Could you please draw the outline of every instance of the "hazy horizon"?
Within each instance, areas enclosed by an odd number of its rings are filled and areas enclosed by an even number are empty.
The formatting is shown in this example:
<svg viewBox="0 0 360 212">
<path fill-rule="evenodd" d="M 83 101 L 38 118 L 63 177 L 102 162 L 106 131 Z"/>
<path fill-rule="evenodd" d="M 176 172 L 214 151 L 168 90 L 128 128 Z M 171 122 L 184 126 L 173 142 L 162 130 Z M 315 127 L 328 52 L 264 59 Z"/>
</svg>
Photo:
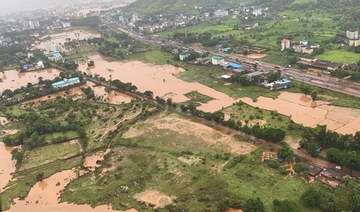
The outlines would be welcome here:
<svg viewBox="0 0 360 212">
<path fill-rule="evenodd" d="M 0 13 L 0 14 L 4 15 L 15 12 L 32 10 L 37 9 L 41 9 L 59 6 L 63 6 L 67 4 L 73 4 L 78 2 L 82 2 L 85 0 L 1 0 Z"/>
</svg>

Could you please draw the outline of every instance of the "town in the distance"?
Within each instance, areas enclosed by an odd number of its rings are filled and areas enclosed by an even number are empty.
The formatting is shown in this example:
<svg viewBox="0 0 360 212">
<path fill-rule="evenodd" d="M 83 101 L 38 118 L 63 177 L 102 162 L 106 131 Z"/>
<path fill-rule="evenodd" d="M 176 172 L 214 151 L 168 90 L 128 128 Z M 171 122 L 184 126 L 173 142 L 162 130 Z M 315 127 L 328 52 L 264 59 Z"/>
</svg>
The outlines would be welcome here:
<svg viewBox="0 0 360 212">
<path fill-rule="evenodd" d="M 108 212 L 140 212 L 144 211 L 197 212 L 203 211 L 226 212 L 247 212 L 360 211 L 360 2 L 356 0 L 198 0 L 87 0 L 65 1 L 61 4 L 50 1 L 36 4 L 24 11 L 28 2 L 15 0 L 3 3 L 0 16 L 0 211 L 19 212 Z"/>
</svg>

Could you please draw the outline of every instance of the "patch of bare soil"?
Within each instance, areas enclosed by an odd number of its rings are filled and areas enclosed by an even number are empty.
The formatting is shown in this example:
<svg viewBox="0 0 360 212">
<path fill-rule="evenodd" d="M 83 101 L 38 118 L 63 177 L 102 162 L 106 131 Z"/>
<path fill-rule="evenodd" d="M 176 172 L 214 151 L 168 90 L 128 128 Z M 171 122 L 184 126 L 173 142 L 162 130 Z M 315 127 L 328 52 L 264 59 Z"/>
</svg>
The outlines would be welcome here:
<svg viewBox="0 0 360 212">
<path fill-rule="evenodd" d="M 134 198 L 139 202 L 145 203 L 146 204 L 155 208 L 163 208 L 168 205 L 170 205 L 172 204 L 175 197 L 171 197 L 160 192 L 155 190 L 148 190 L 134 195 Z"/>
<path fill-rule="evenodd" d="M 204 141 L 210 144 L 215 145 L 219 145 L 224 146 L 226 150 L 232 153 L 237 154 L 247 154 L 253 151 L 256 147 L 252 144 L 241 142 L 235 139 L 231 136 L 219 131 L 204 125 L 182 118 L 175 114 L 167 115 L 163 114 L 147 120 L 141 123 L 142 127 L 136 127 L 140 125 L 139 124 L 134 127 L 130 128 L 124 135 L 125 138 L 131 138 L 143 135 L 147 133 L 150 133 L 153 128 L 160 129 L 171 130 L 181 134 L 195 136 Z M 150 127 L 143 127 L 146 126 L 152 126 Z"/>
</svg>

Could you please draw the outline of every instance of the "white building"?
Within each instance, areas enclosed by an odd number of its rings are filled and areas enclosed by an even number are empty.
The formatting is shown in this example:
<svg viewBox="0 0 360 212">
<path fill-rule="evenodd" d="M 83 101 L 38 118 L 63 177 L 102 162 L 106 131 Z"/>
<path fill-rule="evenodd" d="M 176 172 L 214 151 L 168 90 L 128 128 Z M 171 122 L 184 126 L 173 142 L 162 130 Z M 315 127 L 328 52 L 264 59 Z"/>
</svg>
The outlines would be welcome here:
<svg viewBox="0 0 360 212">
<path fill-rule="evenodd" d="M 359 39 L 359 35 L 358 31 L 346 31 L 346 37 L 351 40 L 358 40 Z"/>
<path fill-rule="evenodd" d="M 262 14 L 262 8 L 254 8 L 252 12 L 253 15 L 256 16 L 261 16 Z"/>
<path fill-rule="evenodd" d="M 212 59 L 212 64 L 215 65 L 220 65 L 224 63 L 225 61 L 225 59 L 223 57 L 219 56 L 213 56 Z"/>
<path fill-rule="evenodd" d="M 214 15 L 216 18 L 227 17 L 229 14 L 230 13 L 226 10 L 219 9 L 215 11 L 214 10 Z"/>
</svg>

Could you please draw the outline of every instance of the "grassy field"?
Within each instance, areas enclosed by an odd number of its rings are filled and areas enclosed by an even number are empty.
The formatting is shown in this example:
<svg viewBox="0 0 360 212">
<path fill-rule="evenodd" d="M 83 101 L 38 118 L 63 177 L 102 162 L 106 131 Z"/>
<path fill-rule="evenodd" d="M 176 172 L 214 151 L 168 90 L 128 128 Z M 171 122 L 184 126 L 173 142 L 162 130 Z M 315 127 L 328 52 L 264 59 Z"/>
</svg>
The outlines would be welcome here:
<svg viewBox="0 0 360 212">
<path fill-rule="evenodd" d="M 78 61 L 87 60 L 89 56 L 91 56 L 95 54 L 97 54 L 98 48 L 99 47 L 87 45 L 83 45 L 68 53 L 67 52 L 66 59 L 71 60 Z"/>
<path fill-rule="evenodd" d="M 63 143 L 59 144 L 49 145 L 32 150 L 24 152 L 24 158 L 21 164 L 20 163 L 19 171 L 25 170 L 44 165 L 53 162 L 57 160 L 63 160 L 80 154 L 81 153 L 81 149 L 79 143 Z"/>
<path fill-rule="evenodd" d="M 296 124 L 288 117 L 277 113 L 278 112 L 264 110 L 262 109 L 252 107 L 246 104 L 241 102 L 224 110 L 226 114 L 226 112 L 231 112 L 231 119 L 237 122 L 241 122 L 244 124 L 252 125 L 259 124 L 260 126 L 276 128 L 285 130 L 287 135 L 296 138 L 301 138 L 303 131 L 301 126 Z"/>
<path fill-rule="evenodd" d="M 183 95 L 187 97 L 191 100 L 191 101 L 199 103 L 206 103 L 212 100 L 214 100 L 213 98 L 206 95 L 200 93 L 196 91 L 193 91 L 191 92 Z"/>
<path fill-rule="evenodd" d="M 215 146 L 210 146 L 197 137 L 180 134 L 172 130 L 160 130 L 152 128 L 151 133 L 128 138 L 117 137 L 114 146 L 99 170 L 85 175 L 71 182 L 62 195 L 62 201 L 80 204 L 89 204 L 93 206 L 111 203 L 114 209 L 123 210 L 131 208 L 135 208 L 140 211 L 153 211 L 151 207 L 140 204 L 134 199 L 134 195 L 144 191 L 155 190 L 173 198 L 176 204 L 163 209 L 157 209 L 161 211 L 173 210 L 198 211 L 218 211 L 221 204 L 227 200 L 235 200 L 243 207 L 245 200 L 249 198 L 260 197 L 264 203 L 267 211 L 272 211 L 272 201 L 276 199 L 286 199 L 295 202 L 300 211 L 313 211 L 303 207 L 300 201 L 300 197 L 305 190 L 311 186 L 325 191 L 327 188 L 320 184 L 309 184 L 297 177 L 292 177 L 280 174 L 277 170 L 271 168 L 261 162 L 261 154 L 265 149 L 261 148 L 246 156 L 239 156 L 217 151 Z M 333 195 L 341 195 L 343 190 L 333 190 Z M 149 127 L 139 123 L 136 128 L 141 129 Z"/>
<path fill-rule="evenodd" d="M 316 58 L 324 60 L 326 60 L 339 63 L 357 63 L 360 59 L 360 54 L 352 52 L 345 50 L 332 50 L 316 56 Z"/>
</svg>

